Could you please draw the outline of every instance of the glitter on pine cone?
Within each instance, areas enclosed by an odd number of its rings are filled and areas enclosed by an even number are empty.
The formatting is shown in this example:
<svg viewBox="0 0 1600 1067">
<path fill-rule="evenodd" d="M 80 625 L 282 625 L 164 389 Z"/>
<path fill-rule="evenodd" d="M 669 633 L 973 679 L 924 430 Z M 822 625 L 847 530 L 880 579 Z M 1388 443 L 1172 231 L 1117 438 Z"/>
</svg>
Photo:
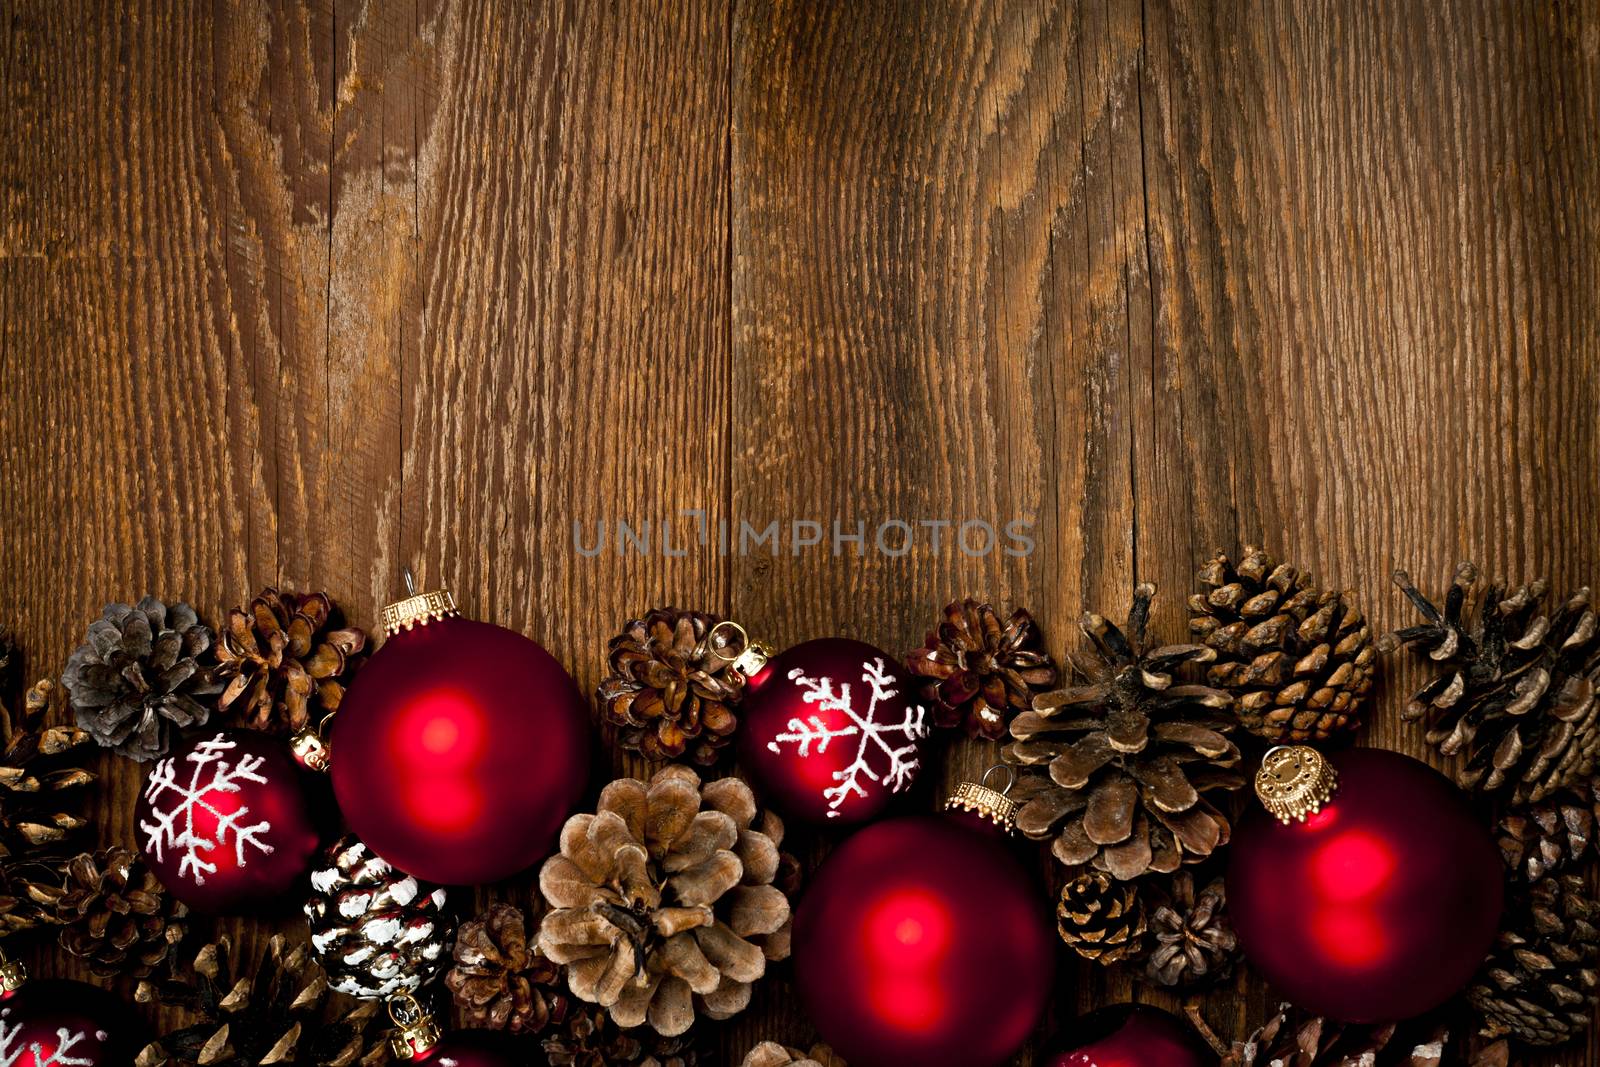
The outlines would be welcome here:
<svg viewBox="0 0 1600 1067">
<path fill-rule="evenodd" d="M 1204 590 L 1189 597 L 1191 633 L 1218 654 L 1207 670 L 1208 683 L 1233 694 L 1239 723 L 1249 732 L 1274 743 L 1320 742 L 1353 732 L 1361 724 L 1361 708 L 1371 687 L 1377 657 L 1370 630 L 1351 593 L 1316 589 L 1311 575 L 1277 562 L 1259 547 L 1249 545 L 1236 565 L 1220 551 L 1198 574 Z"/>
<path fill-rule="evenodd" d="M 1016 821 L 1019 831 L 1036 840 L 1053 838 L 1052 851 L 1059 862 L 1073 870 L 1087 865 L 1127 881 L 1149 872 L 1172 873 L 1183 864 L 1199 862 L 1229 840 L 1230 823 L 1214 801 L 1242 785 L 1239 748 L 1225 733 L 1233 727 L 1231 696 L 1219 689 L 1177 681 L 1173 674 L 1187 664 L 1209 664 L 1216 656 L 1215 650 L 1195 644 L 1150 647 L 1146 632 L 1155 586 L 1141 583 L 1135 591 L 1126 632 L 1100 615 L 1087 614 L 1080 624 L 1097 655 L 1074 664 L 1089 683 L 1040 694 L 1011 724 L 1012 743 L 1005 748 L 1005 760 L 1024 768 L 1013 798 L 1023 802 Z"/>
<path fill-rule="evenodd" d="M 246 606 L 231 609 L 217 644 L 217 678 L 227 684 L 216 702 L 220 712 L 232 715 L 239 725 L 279 734 L 291 734 L 316 724 L 339 708 L 346 687 L 367 645 L 366 635 L 359 629 L 340 626 L 340 613 L 326 593 L 297 594 L 267 587 Z"/>
<path fill-rule="evenodd" d="M 1462 757 L 1456 778 L 1461 787 L 1506 795 L 1515 803 L 1539 802 L 1561 788 L 1582 783 L 1594 775 L 1600 742 L 1600 630 L 1588 588 L 1582 588 L 1553 610 L 1546 602 L 1550 584 L 1542 579 L 1508 592 L 1503 582 L 1480 588 L 1477 568 L 1465 563 L 1456 572 L 1442 610 L 1420 593 L 1403 570 L 1395 573 L 1395 582 L 1427 620 L 1384 636 L 1379 645 L 1386 653 L 1404 645 L 1421 645 L 1441 670 L 1409 700 L 1402 718 L 1424 723 L 1427 741 L 1443 755 Z"/>
<path fill-rule="evenodd" d="M 937 726 L 947 729 L 963 728 L 969 736 L 997 740 L 1004 738 L 1012 717 L 1030 707 L 1033 695 L 1056 684 L 1059 673 L 1051 657 L 1039 647 L 1039 636 L 1030 613 L 1018 607 L 1003 624 L 992 606 L 968 597 L 948 604 L 936 630 L 927 634 L 924 646 L 907 653 L 906 666 L 912 673 L 928 680 L 921 688 Z"/>
<path fill-rule="evenodd" d="M 652 610 L 641 619 L 630 619 L 608 645 L 608 662 L 612 672 L 601 681 L 596 694 L 607 720 L 619 727 L 619 744 L 651 760 L 675 760 L 687 754 L 700 767 L 715 764 L 726 750 L 739 723 L 734 709 L 742 693 L 745 679 L 731 667 L 732 661 L 713 647 L 711 636 L 720 619 L 705 613 L 663 608 Z"/>
</svg>

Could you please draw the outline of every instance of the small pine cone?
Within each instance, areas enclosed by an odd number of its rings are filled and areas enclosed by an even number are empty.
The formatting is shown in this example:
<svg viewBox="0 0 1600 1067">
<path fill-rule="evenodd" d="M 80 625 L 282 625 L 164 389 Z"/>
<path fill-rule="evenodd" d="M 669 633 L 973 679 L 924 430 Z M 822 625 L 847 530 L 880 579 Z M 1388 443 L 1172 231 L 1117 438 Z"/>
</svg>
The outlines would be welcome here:
<svg viewBox="0 0 1600 1067">
<path fill-rule="evenodd" d="M 522 911 L 511 905 L 497 902 L 476 918 L 462 923 L 456 935 L 453 966 L 444 978 L 466 1027 L 535 1034 L 545 1028 L 561 998 L 554 988 L 561 975 L 560 968 L 541 955 L 529 941 L 528 925 Z"/>
<path fill-rule="evenodd" d="M 297 594 L 268 587 L 244 607 L 232 608 L 217 645 L 217 678 L 227 684 L 217 701 L 220 711 L 232 713 L 242 726 L 282 734 L 293 734 L 335 712 L 366 647 L 366 635 L 359 629 L 340 626 L 340 613 L 326 593 Z"/>
<path fill-rule="evenodd" d="M 1546 601 L 1550 585 L 1543 578 L 1509 593 L 1502 583 L 1491 583 L 1479 594 L 1477 569 L 1469 563 L 1457 569 L 1442 611 L 1418 592 L 1404 572 L 1396 572 L 1395 581 L 1427 621 L 1385 636 L 1380 645 L 1386 651 L 1412 644 L 1423 646 L 1440 671 L 1411 698 L 1401 718 L 1425 723 L 1427 742 L 1445 756 L 1463 756 L 1455 779 L 1464 788 L 1506 794 L 1514 804 L 1536 803 L 1564 788 L 1581 785 L 1594 775 L 1600 750 L 1600 627 L 1586 587 L 1552 610 Z M 1477 602 L 1470 621 L 1465 616 L 1473 601 Z"/>
<path fill-rule="evenodd" d="M 562 828 L 560 853 L 543 863 L 539 887 L 552 909 L 542 920 L 537 946 L 548 959 L 567 967 L 569 989 L 578 999 L 605 1007 L 618 1025 L 629 1029 L 647 1024 L 668 1038 L 685 1034 L 699 1013 L 721 1021 L 745 1009 L 753 983 L 764 975 L 768 961 L 786 958 L 790 948 L 791 909 L 787 896 L 772 884 L 780 869 L 781 821 L 759 812 L 749 786 L 734 777 L 705 783 L 688 767 L 669 764 L 648 783 L 634 779 L 613 780 L 601 793 L 597 813 L 575 815 Z"/>
<path fill-rule="evenodd" d="M 1142 956 L 1147 949 L 1144 907 L 1134 884 L 1116 880 L 1106 872 L 1090 870 L 1082 873 L 1063 888 L 1057 909 L 1058 931 L 1063 941 L 1081 956 L 1105 964 Z"/>
<path fill-rule="evenodd" d="M 1259 547 L 1248 546 L 1237 566 L 1220 551 L 1198 574 L 1204 590 L 1189 597 L 1191 632 L 1218 656 L 1208 669 L 1208 684 L 1232 692 L 1239 721 L 1246 730 L 1273 743 L 1322 742 L 1353 731 L 1360 726 L 1361 707 L 1371 687 L 1377 657 L 1370 630 L 1351 593 L 1315 589 L 1312 576 L 1276 562 Z"/>
<path fill-rule="evenodd" d="M 1036 695 L 1032 708 L 1011 721 L 1012 742 L 1004 751 L 1005 760 L 1024 768 L 1012 796 L 1020 802 L 1017 829 L 1035 840 L 1054 838 L 1052 850 L 1058 861 L 1074 871 L 1087 865 L 1128 881 L 1150 872 L 1171 874 L 1184 864 L 1199 863 L 1230 838 L 1231 824 L 1213 800 L 1241 786 L 1239 747 L 1225 735 L 1233 726 L 1230 695 L 1214 688 L 1176 682 L 1173 673 L 1185 665 L 1211 663 L 1217 652 L 1201 645 L 1148 646 L 1146 632 L 1155 587 L 1143 583 L 1136 588 L 1126 633 L 1100 615 L 1087 614 L 1080 624 L 1098 655 L 1074 665 L 1089 683 Z"/>
<path fill-rule="evenodd" d="M 213 635 L 186 602 L 170 606 L 149 595 L 136 605 L 112 604 L 88 629 L 85 642 L 71 654 L 61 680 L 68 692 L 78 726 L 89 732 L 99 744 L 140 762 L 165 755 L 178 729 L 206 723 L 210 713 L 210 700 L 223 689 L 214 676 Z"/>
<path fill-rule="evenodd" d="M 1590 896 L 1580 875 L 1565 874 L 1549 877 L 1525 890 L 1509 904 L 1496 945 L 1466 994 L 1468 1001 L 1485 1020 L 1481 1033 L 1491 1039 L 1509 1035 L 1533 1046 L 1561 1045 L 1588 1029 L 1600 993 L 1596 965 L 1600 947 L 1600 904 Z"/>
<path fill-rule="evenodd" d="M 642 619 L 631 619 L 608 644 L 608 660 L 612 673 L 602 680 L 596 693 L 608 720 L 620 727 L 620 745 L 651 760 L 676 760 L 687 752 L 694 763 L 705 767 L 716 763 L 732 739 L 738 721 L 733 708 L 742 695 L 743 678 L 731 668 L 731 660 L 712 647 L 711 632 L 720 620 L 704 613 L 667 608 L 652 610 Z"/>
<path fill-rule="evenodd" d="M 1058 670 L 1049 655 L 1039 648 L 1038 634 L 1030 613 L 1017 608 L 1003 625 L 991 605 L 969 598 L 949 603 L 937 631 L 928 633 L 924 646 L 907 654 L 906 664 L 914 674 L 930 679 L 923 687 L 924 696 L 934 711 L 935 724 L 943 728 L 964 728 L 969 736 L 997 740 L 1003 739 L 1012 716 L 1029 708 L 1034 694 L 1054 686 L 1058 679 Z"/>
<path fill-rule="evenodd" d="M 353 835 L 346 835 L 326 850 L 311 876 L 311 895 L 305 906 L 313 949 L 336 991 L 357 997 L 378 999 L 419 989 L 437 974 L 449 953 L 451 922 L 445 910 L 446 890 L 426 885 L 390 866 Z"/>
<path fill-rule="evenodd" d="M 1313 1015 L 1285 1003 L 1271 1020 L 1243 1042 L 1235 1042 L 1230 1053 L 1222 1059 L 1222 1067 L 1371 1067 L 1378 1062 L 1393 1067 L 1441 1067 L 1449 1038 L 1445 1024 L 1431 1017 L 1401 1026 L 1393 1023 L 1372 1025 L 1346 1024 Z"/>
<path fill-rule="evenodd" d="M 1586 861 L 1593 848 L 1597 803 L 1593 785 L 1583 793 L 1567 788 L 1538 803 L 1512 808 L 1503 815 L 1497 826 L 1497 841 L 1508 870 L 1529 884 L 1539 881 L 1548 875 Z"/>
<path fill-rule="evenodd" d="M 1238 941 L 1226 914 L 1225 882 L 1219 877 L 1197 892 L 1192 875 L 1185 870 L 1174 876 L 1170 896 L 1156 906 L 1148 922 L 1155 944 L 1148 959 L 1145 972 L 1150 982 L 1167 987 L 1191 986 L 1228 977 L 1238 956 Z"/>
<path fill-rule="evenodd" d="M 605 1010 L 569 1001 L 560 1016 L 554 1019 L 541 1044 L 549 1067 L 695 1067 L 702 1062 L 693 1042 L 693 1031 L 680 1037 L 665 1037 L 647 1028 L 622 1030 Z"/>
<path fill-rule="evenodd" d="M 93 854 L 81 854 L 68 862 L 66 888 L 50 893 L 57 923 L 62 924 L 58 943 L 71 954 L 86 960 L 92 972 L 105 979 L 125 975 L 141 978 L 150 974 L 168 958 L 185 936 L 187 906 L 168 896 L 164 887 L 138 854 L 123 848 L 112 848 Z"/>
<path fill-rule="evenodd" d="M 846 1067 L 844 1060 L 836 1055 L 828 1046 L 819 1044 L 806 1051 L 781 1045 L 775 1042 L 767 1041 L 754 1046 L 744 1058 L 741 1067 Z"/>
</svg>

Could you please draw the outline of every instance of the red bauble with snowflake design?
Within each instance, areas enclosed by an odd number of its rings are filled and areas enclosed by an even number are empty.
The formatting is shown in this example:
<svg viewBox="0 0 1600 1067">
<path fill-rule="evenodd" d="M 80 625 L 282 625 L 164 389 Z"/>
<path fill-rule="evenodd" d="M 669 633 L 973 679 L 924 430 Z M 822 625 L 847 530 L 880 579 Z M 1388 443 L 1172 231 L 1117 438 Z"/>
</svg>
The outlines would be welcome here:
<svg viewBox="0 0 1600 1067">
<path fill-rule="evenodd" d="M 0 999 L 0 1064 L 4 1067 L 125 1067 L 132 1062 L 149 1037 L 130 1009 L 105 990 L 78 981 L 44 980 L 24 983 L 19 990 Z"/>
<path fill-rule="evenodd" d="M 205 730 L 186 739 L 151 767 L 135 809 L 134 830 L 146 860 L 170 893 L 196 910 L 211 913 L 236 913 L 251 907 L 294 899 L 317 851 L 321 836 L 308 794 L 309 781 L 282 741 L 252 730 Z"/>
<path fill-rule="evenodd" d="M 832 825 L 858 824 L 877 817 L 897 794 L 909 789 L 919 769 L 929 732 L 925 709 L 913 699 L 917 688 L 893 657 L 864 642 L 837 638 L 808 641 L 782 652 L 754 673 L 746 687 L 741 714 L 740 755 L 756 786 L 783 818 Z"/>
</svg>

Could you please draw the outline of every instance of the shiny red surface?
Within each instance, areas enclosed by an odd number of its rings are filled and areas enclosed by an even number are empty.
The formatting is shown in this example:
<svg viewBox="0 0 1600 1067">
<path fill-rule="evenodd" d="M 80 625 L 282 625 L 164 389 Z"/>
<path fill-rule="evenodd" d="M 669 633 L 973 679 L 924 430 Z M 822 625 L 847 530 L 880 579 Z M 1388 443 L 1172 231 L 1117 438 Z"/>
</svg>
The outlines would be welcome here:
<svg viewBox="0 0 1600 1067">
<path fill-rule="evenodd" d="M 151 1036 L 127 1006 L 103 989 L 80 982 L 63 980 L 37 980 L 28 982 L 15 993 L 0 1000 L 0 1018 L 8 1032 L 18 1028 L 8 1050 L 18 1054 L 17 1060 L 4 1059 L 4 1067 L 42 1067 L 57 1062 L 94 1067 L 127 1067 Z M 52 1060 L 62 1042 L 63 1029 L 69 1042 L 65 1055 L 71 1059 Z"/>
<path fill-rule="evenodd" d="M 261 761 L 254 774 L 267 782 L 239 781 L 235 792 L 212 788 L 203 791 L 193 813 L 194 836 L 212 844 L 196 849 L 201 862 L 215 867 L 200 884 L 192 870 L 179 874 L 184 849 L 166 842 L 158 859 L 142 826 L 151 820 L 151 803 L 142 787 L 134 812 L 133 833 L 154 873 L 172 894 L 196 910 L 211 913 L 239 913 L 249 908 L 278 903 L 285 893 L 297 896 L 322 840 L 307 790 L 312 784 L 283 741 L 258 731 L 203 729 L 175 745 L 163 760 L 172 760 L 179 782 L 190 781 L 186 757 L 199 744 L 221 736 L 235 744 L 226 757 L 234 765 L 243 757 L 255 757 Z M 272 850 L 269 854 L 246 846 L 242 865 L 233 838 L 218 839 L 219 820 L 247 808 L 249 813 L 238 820 L 247 825 L 270 824 L 258 839 Z M 156 798 L 164 810 L 171 810 L 177 799 L 170 791 Z"/>
<path fill-rule="evenodd" d="M 794 723 L 818 719 L 826 729 L 835 730 L 850 726 L 849 715 L 806 700 L 806 691 L 790 678 L 790 671 L 802 670 L 808 678 L 828 678 L 836 687 L 849 685 L 854 703 L 863 713 L 868 706 L 869 685 L 862 677 L 865 664 L 880 660 L 894 680 L 895 698 L 879 701 L 871 720 L 877 723 L 903 724 L 908 706 L 919 702 L 916 685 L 894 657 L 865 643 L 840 637 L 806 641 L 777 655 L 749 681 L 740 711 L 739 758 L 763 798 L 786 819 L 818 825 L 845 826 L 863 823 L 881 815 L 897 794 L 886 781 L 891 759 L 880 746 L 868 745 L 865 754 L 871 776 L 859 777 L 865 795 L 850 793 L 833 809 L 824 791 L 839 785 L 839 777 L 855 760 L 858 748 L 857 737 L 835 738 L 823 746 L 813 744 L 803 757 L 796 742 L 778 742 L 778 735 L 794 730 Z M 909 743 L 902 733 L 883 735 L 894 748 Z M 926 748 L 926 738 L 917 747 Z"/>
<path fill-rule="evenodd" d="M 796 979 L 803 1000 L 822 1037 L 853 1067 L 912 1064 L 922 1067 L 986 1067 L 1004 1062 L 1023 1043 L 1043 1012 L 1054 974 L 1055 944 L 1047 902 L 997 830 L 968 816 L 904 816 L 859 830 L 826 860 L 799 906 L 794 933 Z"/>
<path fill-rule="evenodd" d="M 1189 1024 L 1169 1013 L 1149 1006 L 1119 1005 L 1094 1012 L 1074 1022 L 1043 1061 L 1046 1067 L 1215 1067 L 1218 1058 L 1198 1038 Z"/>
<path fill-rule="evenodd" d="M 583 793 L 589 769 L 591 733 L 584 701 L 566 670 L 538 644 L 508 629 L 452 617 L 391 636 L 354 680 L 334 721 L 331 776 L 339 804 L 352 830 L 386 861 L 421 879 L 443 884 L 477 884 L 497 881 L 530 867 L 552 851 L 560 827 Z"/>
<path fill-rule="evenodd" d="M 532 1042 L 523 1042 L 530 1047 L 518 1049 L 514 1042 L 500 1034 L 484 1031 L 467 1030 L 446 1034 L 440 1044 L 425 1054 L 414 1058 L 411 1062 L 429 1067 L 526 1067 L 531 1061 L 529 1054 Z"/>
<path fill-rule="evenodd" d="M 1501 860 L 1491 838 L 1458 789 L 1438 772 L 1403 754 L 1374 749 L 1356 749 L 1331 756 L 1341 781 L 1332 803 L 1305 822 L 1284 826 L 1256 807 L 1242 820 L 1231 847 L 1228 880 L 1229 911 L 1248 959 L 1283 995 L 1316 1013 L 1358 1023 L 1414 1017 L 1449 998 L 1471 977 L 1493 941 L 1501 912 L 1503 889 Z"/>
</svg>

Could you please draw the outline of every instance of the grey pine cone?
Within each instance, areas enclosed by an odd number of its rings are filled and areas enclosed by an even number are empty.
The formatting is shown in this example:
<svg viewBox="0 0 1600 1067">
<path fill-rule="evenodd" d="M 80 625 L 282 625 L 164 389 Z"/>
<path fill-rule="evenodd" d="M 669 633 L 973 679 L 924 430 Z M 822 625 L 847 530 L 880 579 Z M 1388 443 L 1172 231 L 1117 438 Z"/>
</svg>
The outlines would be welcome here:
<svg viewBox="0 0 1600 1067">
<path fill-rule="evenodd" d="M 186 602 L 170 606 L 150 595 L 135 605 L 111 604 L 88 629 L 85 642 L 72 653 L 62 676 L 77 723 L 101 745 L 136 760 L 147 761 L 165 755 L 177 730 L 207 722 L 211 698 L 222 690 L 212 671 L 213 634 Z"/>
</svg>

